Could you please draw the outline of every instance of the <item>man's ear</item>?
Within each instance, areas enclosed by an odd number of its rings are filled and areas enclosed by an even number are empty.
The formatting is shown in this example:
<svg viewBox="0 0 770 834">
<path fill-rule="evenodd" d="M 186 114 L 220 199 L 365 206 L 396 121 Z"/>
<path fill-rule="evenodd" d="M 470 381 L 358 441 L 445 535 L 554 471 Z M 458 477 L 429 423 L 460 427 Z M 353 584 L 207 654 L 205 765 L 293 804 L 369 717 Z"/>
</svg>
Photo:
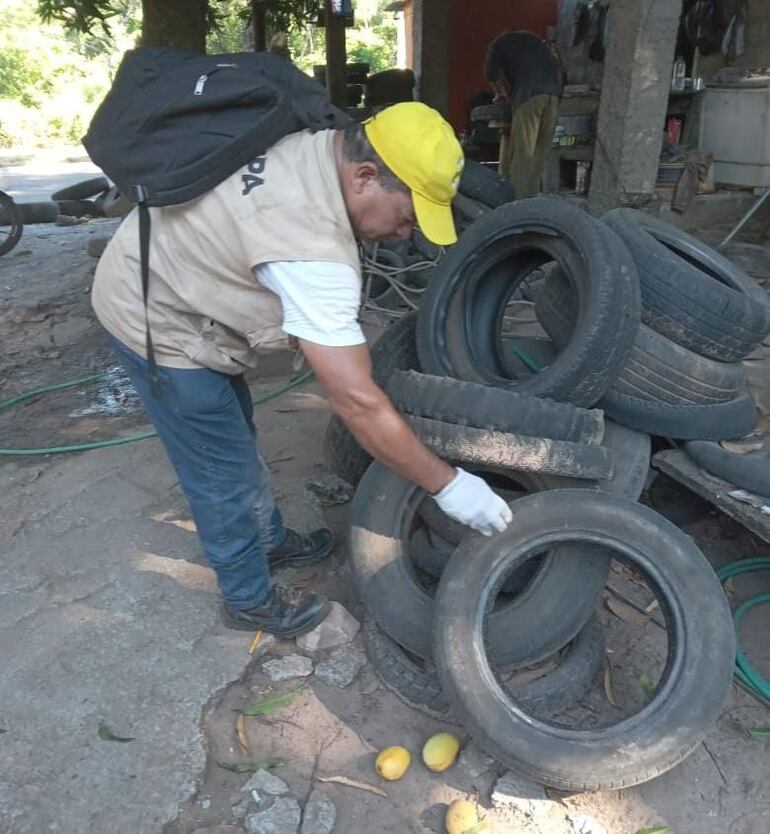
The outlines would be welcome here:
<svg viewBox="0 0 770 834">
<path fill-rule="evenodd" d="M 377 166 L 371 162 L 362 162 L 357 164 L 353 174 L 353 186 L 355 193 L 360 194 L 373 182 L 379 179 L 379 172 Z"/>
</svg>

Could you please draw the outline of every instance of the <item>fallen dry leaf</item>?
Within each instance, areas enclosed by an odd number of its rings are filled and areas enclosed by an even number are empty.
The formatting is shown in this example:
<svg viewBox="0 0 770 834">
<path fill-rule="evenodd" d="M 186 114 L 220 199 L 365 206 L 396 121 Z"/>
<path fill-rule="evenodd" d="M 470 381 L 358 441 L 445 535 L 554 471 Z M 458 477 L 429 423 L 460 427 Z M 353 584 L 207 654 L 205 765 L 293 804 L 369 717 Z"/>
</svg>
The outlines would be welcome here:
<svg viewBox="0 0 770 834">
<path fill-rule="evenodd" d="M 388 798 L 387 793 L 378 787 L 362 782 L 350 779 L 344 776 L 333 776 L 327 777 L 315 776 L 316 780 L 323 783 L 333 783 L 369 792 L 383 798 Z"/>
<path fill-rule="evenodd" d="M 245 722 L 245 717 L 242 713 L 237 716 L 236 723 L 236 731 L 238 742 L 238 744 L 242 754 L 247 755 L 250 751 L 250 747 L 246 733 Z"/>
<path fill-rule="evenodd" d="M 255 652 L 260 643 L 264 633 L 262 629 L 259 629 L 255 634 L 248 652 L 251 656 Z"/>
</svg>

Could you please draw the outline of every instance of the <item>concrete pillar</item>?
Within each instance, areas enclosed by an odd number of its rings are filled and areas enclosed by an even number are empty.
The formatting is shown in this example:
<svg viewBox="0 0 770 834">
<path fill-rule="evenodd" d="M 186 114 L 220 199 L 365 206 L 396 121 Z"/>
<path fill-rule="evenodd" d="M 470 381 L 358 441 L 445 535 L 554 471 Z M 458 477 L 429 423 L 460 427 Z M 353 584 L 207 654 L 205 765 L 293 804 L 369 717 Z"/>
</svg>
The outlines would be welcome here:
<svg viewBox="0 0 770 834">
<path fill-rule="evenodd" d="M 591 212 L 597 215 L 618 205 L 629 205 L 642 208 L 653 200 L 664 128 L 682 0 L 611 0 L 608 35 L 589 202 Z"/>
<path fill-rule="evenodd" d="M 414 69 L 417 79 L 417 98 L 446 115 L 448 109 L 449 91 L 449 40 L 451 0 L 415 0 L 413 15 L 413 31 Z"/>
</svg>

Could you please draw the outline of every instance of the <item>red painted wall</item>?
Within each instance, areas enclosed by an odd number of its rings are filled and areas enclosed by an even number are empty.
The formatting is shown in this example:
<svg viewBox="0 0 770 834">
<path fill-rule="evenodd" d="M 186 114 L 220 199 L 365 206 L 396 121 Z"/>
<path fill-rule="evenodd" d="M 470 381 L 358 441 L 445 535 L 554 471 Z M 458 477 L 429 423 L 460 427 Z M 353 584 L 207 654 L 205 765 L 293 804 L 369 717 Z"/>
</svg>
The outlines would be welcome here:
<svg viewBox="0 0 770 834">
<path fill-rule="evenodd" d="M 503 31 L 520 29 L 532 31 L 544 37 L 548 26 L 555 25 L 557 21 L 558 0 L 449 0 L 451 13 L 449 99 L 449 120 L 458 130 L 467 128 L 467 101 L 474 92 L 488 87 L 483 75 L 483 61 L 488 44 Z"/>
</svg>

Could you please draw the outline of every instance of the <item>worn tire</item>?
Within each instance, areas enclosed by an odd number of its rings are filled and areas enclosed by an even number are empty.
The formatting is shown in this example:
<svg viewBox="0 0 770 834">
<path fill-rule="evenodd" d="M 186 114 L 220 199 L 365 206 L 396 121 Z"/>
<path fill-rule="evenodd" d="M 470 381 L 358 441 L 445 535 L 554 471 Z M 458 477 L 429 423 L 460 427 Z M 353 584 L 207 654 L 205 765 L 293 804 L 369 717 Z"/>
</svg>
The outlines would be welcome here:
<svg viewBox="0 0 770 834">
<path fill-rule="evenodd" d="M 22 212 L 11 196 L 0 190 L 0 227 L 8 227 L 7 231 L 0 228 L 0 256 L 9 252 L 19 243 L 22 236 L 24 223 Z"/>
<path fill-rule="evenodd" d="M 635 430 L 608 419 L 605 423 L 605 430 L 602 445 L 611 451 L 617 463 L 610 478 L 597 481 L 582 481 L 556 476 L 531 473 L 510 473 L 510 478 L 527 493 L 564 488 L 587 488 L 596 489 L 635 501 L 639 499 L 644 489 L 650 468 L 651 452 L 651 439 L 649 435 Z M 457 547 L 469 530 L 443 513 L 434 501 L 424 501 L 420 507 L 419 512 L 420 517 L 430 530 L 451 548 Z M 425 571 L 431 575 L 439 577 L 451 552 L 439 563 L 444 548 L 437 548 L 430 563 L 441 568 L 435 572 Z M 431 566 L 417 563 L 422 570 Z"/>
<path fill-rule="evenodd" d="M 697 239 L 675 227 L 641 212 L 628 209 L 615 209 L 604 216 L 603 221 L 621 237 L 634 259 L 640 278 L 643 306 L 643 322 L 673 341 L 703 356 L 722 362 L 738 361 L 752 352 L 770 330 L 770 302 L 766 293 L 743 270 Z"/>
<path fill-rule="evenodd" d="M 489 208 L 495 208 L 514 201 L 515 197 L 513 189 L 509 182 L 487 167 L 472 160 L 466 159 L 461 176 L 458 189 L 458 193 L 478 202 Z"/>
<path fill-rule="evenodd" d="M 104 217 L 104 212 L 101 207 L 92 201 L 84 199 L 71 199 L 67 200 L 58 200 L 59 214 L 80 218 L 85 216 L 100 217 Z"/>
<path fill-rule="evenodd" d="M 44 201 L 40 202 L 30 202 L 28 203 L 20 202 L 15 205 L 20 209 L 24 224 L 49 223 L 53 223 L 59 214 L 59 208 L 58 203 L 50 201 Z"/>
<path fill-rule="evenodd" d="M 378 385 L 385 387 L 392 374 L 398 370 L 420 369 L 416 345 L 416 314 L 410 314 L 401 318 L 383 333 L 371 349 L 372 369 L 373 378 Z M 327 464 L 332 471 L 352 485 L 357 484 L 372 461 L 371 456 L 360 446 L 344 424 L 338 417 L 332 415 L 327 428 L 324 444 L 325 457 Z"/>
<path fill-rule="evenodd" d="M 603 413 L 597 409 L 587 410 L 567 404 L 520 394 L 514 391 L 411 371 L 396 371 L 388 382 L 387 391 L 394 405 L 403 413 L 473 427 L 512 432 L 516 434 L 591 444 L 600 444 L 604 433 Z"/>
<path fill-rule="evenodd" d="M 646 400 L 613 391 L 608 392 L 600 403 L 609 417 L 634 429 L 655 435 L 682 440 L 719 440 L 738 439 L 748 434 L 755 428 L 757 421 L 756 406 L 752 395 L 744 390 L 729 402 L 711 405 L 674 405 Z"/>
<path fill-rule="evenodd" d="M 553 198 L 534 198 L 503 206 L 478 219 L 449 252 L 426 292 L 418 317 L 418 351 L 423 369 L 429 373 L 514 389 L 524 393 L 588 407 L 597 402 L 627 362 L 639 326 L 640 306 L 638 282 L 634 264 L 621 242 L 607 227 L 564 201 Z M 538 265 L 556 260 L 578 296 L 577 324 L 568 345 L 547 369 L 521 380 L 510 379 L 501 355 L 500 327 L 507 301 Z"/>
<path fill-rule="evenodd" d="M 422 443 L 439 456 L 458 463 L 469 464 L 478 464 L 527 472 L 534 472 L 586 479 L 610 478 L 613 470 L 613 458 L 611 453 L 601 446 L 482 429 L 420 417 L 405 415 L 405 419 Z"/>
<path fill-rule="evenodd" d="M 82 200 L 97 195 L 110 188 L 110 184 L 106 177 L 100 176 L 82 181 L 54 192 L 51 196 L 51 200 L 56 202 L 74 200 Z"/>
<path fill-rule="evenodd" d="M 685 450 L 689 457 L 707 472 L 732 484 L 737 488 L 741 488 L 762 496 L 770 496 L 770 454 L 764 449 L 755 453 L 739 454 L 730 452 L 716 443 L 703 441 L 693 441 L 685 444 Z"/>
<path fill-rule="evenodd" d="M 369 613 L 391 638 L 414 654 L 427 659 L 432 653 L 433 600 L 419 580 L 409 552 L 409 536 L 421 503 L 432 500 L 420 488 L 379 463 L 373 463 L 359 484 L 351 506 L 349 538 L 350 565 L 358 591 Z M 592 548 L 584 546 L 574 553 L 569 545 L 564 545 L 569 554 L 558 548 L 544 556 L 542 567 L 523 593 L 492 613 L 488 635 L 490 650 L 496 665 L 515 667 L 531 665 L 553 654 L 570 641 L 585 624 L 597 604 L 606 580 L 608 562 Z"/>
<path fill-rule="evenodd" d="M 558 666 L 554 670 L 524 686 L 511 687 L 522 705 L 540 718 L 549 718 L 575 705 L 590 689 L 603 663 L 605 655 L 604 631 L 595 613 L 563 652 Z M 415 658 L 387 636 L 371 618 L 366 618 L 363 631 L 366 653 L 382 683 L 408 705 L 439 720 L 454 722 L 449 702 L 442 690 L 435 668 L 431 662 Z"/>
<path fill-rule="evenodd" d="M 506 532 L 487 541 L 472 535 L 457 549 L 441 580 L 436 601 L 435 634 L 435 661 L 441 683 L 458 718 L 480 746 L 502 764 L 536 782 L 569 791 L 618 789 L 647 781 L 674 767 L 694 750 L 717 719 L 731 690 L 735 642 L 729 605 L 711 566 L 690 538 L 653 510 L 617 497 L 584 490 L 563 490 L 528 496 L 512 503 L 513 521 Z M 642 711 L 610 727 L 577 731 L 536 719 L 515 706 L 495 678 L 486 655 L 484 612 L 506 572 L 524 563 L 531 550 L 566 540 L 590 542 L 620 550 L 624 558 L 647 575 L 658 593 L 669 636 L 668 658 L 662 679 Z"/>
<path fill-rule="evenodd" d="M 642 324 L 627 363 L 611 387 L 610 391 L 641 399 L 674 405 L 707 405 L 728 402 L 736 397 L 745 387 L 745 372 L 742 363 L 718 362 L 701 356 Z M 572 324 L 570 310 L 575 308 L 568 284 L 557 271 L 549 275 L 535 303 L 536 315 L 545 330 L 557 344 L 564 344 L 568 339 Z"/>
</svg>

